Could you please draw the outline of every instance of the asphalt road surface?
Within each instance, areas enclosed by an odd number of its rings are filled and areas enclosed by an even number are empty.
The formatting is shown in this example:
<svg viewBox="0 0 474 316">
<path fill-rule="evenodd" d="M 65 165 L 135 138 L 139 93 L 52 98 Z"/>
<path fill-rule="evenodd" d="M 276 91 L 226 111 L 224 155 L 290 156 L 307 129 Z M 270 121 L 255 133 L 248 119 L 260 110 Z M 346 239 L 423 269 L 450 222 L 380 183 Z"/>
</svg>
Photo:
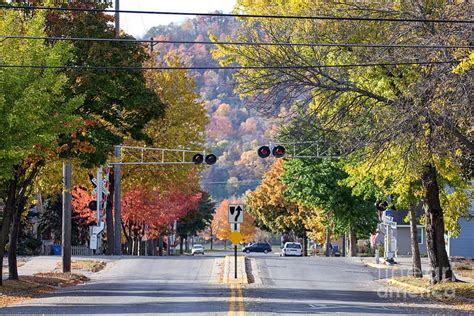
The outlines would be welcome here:
<svg viewBox="0 0 474 316">
<path fill-rule="evenodd" d="M 410 298 L 385 284 L 380 278 L 385 278 L 385 275 L 378 275 L 377 270 L 363 266 L 358 258 L 292 257 L 286 257 L 254 255 L 253 259 L 257 262 L 256 269 L 261 281 L 260 285 L 256 284 L 246 288 L 243 294 L 247 303 L 246 310 L 252 313 L 263 314 L 285 314 L 289 315 L 302 314 L 321 314 L 336 313 L 359 314 L 424 314 L 445 313 L 450 311 L 438 306 L 416 303 Z"/>
<path fill-rule="evenodd" d="M 302 315 L 338 313 L 349 314 L 445 314 L 449 311 L 422 301 L 407 304 L 404 299 L 391 297 L 394 293 L 387 292 L 382 282 L 374 281 L 379 277 L 374 270 L 363 266 L 358 259 L 344 258 L 304 258 L 280 257 L 275 254 L 250 254 L 256 283 L 242 286 L 217 284 L 218 270 L 216 262 L 219 255 L 189 257 L 191 256 L 154 258 L 146 257 L 121 259 L 109 264 L 105 270 L 98 273 L 90 283 L 64 289 L 34 300 L 0 309 L 0 313 L 13 314 L 81 314 L 85 315 L 122 314 L 222 315 Z"/>
</svg>

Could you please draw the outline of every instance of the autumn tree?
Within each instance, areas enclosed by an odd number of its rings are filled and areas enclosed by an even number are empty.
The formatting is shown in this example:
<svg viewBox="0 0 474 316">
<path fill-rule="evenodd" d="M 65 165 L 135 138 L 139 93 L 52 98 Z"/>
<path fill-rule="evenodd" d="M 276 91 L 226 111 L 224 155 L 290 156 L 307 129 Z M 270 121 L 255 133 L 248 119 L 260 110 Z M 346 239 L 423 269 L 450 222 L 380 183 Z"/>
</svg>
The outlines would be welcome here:
<svg viewBox="0 0 474 316">
<path fill-rule="evenodd" d="M 236 200 L 232 200 L 224 199 L 219 205 L 216 210 L 216 212 L 212 221 L 212 225 L 216 228 L 214 232 L 215 236 L 221 240 L 227 240 L 231 233 L 230 225 L 228 221 L 228 215 L 229 205 L 234 204 L 242 204 L 242 201 Z M 243 238 L 243 242 L 249 242 L 253 240 L 256 232 L 256 228 L 254 224 L 254 220 L 250 213 L 244 211 L 244 222 L 240 226 L 240 231 Z"/>
<path fill-rule="evenodd" d="M 221 46 L 215 55 L 224 64 L 235 62 L 241 65 L 264 66 L 284 66 L 297 64 L 306 67 L 299 69 L 273 68 L 258 70 L 248 68 L 237 73 L 237 91 L 243 96 L 251 96 L 249 104 L 264 113 L 273 114 L 277 108 L 294 104 L 296 100 L 309 108 L 319 118 L 317 129 L 337 133 L 340 137 L 339 149 L 341 153 L 351 153 L 375 163 L 381 152 L 391 149 L 400 155 L 392 159 L 400 159 L 421 181 L 426 221 L 427 245 L 432 271 L 432 283 L 454 278 L 444 245 L 444 214 L 440 199 L 439 169 L 443 167 L 439 163 L 447 160 L 457 165 L 455 169 L 462 171 L 465 183 L 471 177 L 474 146 L 471 133 L 472 117 L 470 94 L 474 78 L 468 73 L 453 74 L 451 61 L 465 58 L 470 52 L 466 49 L 446 49 L 414 50 L 366 48 L 281 46 L 266 48 Z M 290 5 L 281 1 L 248 2 L 238 1 L 238 8 L 245 13 L 254 13 L 308 15 L 356 15 L 387 18 L 409 17 L 428 21 L 417 23 L 371 23 L 366 21 L 286 20 L 247 19 L 243 22 L 244 28 L 236 38 L 240 41 L 307 42 L 350 43 L 426 43 L 444 45 L 469 43 L 471 35 L 469 27 L 444 23 L 431 24 L 428 19 L 469 19 L 469 12 L 473 11 L 472 3 L 454 3 L 450 1 L 418 1 L 398 3 L 363 2 L 338 4 L 316 1 L 294 1 Z M 341 64 L 411 62 L 407 55 L 421 61 L 434 62 L 430 65 L 385 65 L 369 67 L 346 67 Z"/>
<path fill-rule="evenodd" d="M 297 200 L 292 198 L 286 193 L 288 186 L 283 182 L 282 178 L 284 171 L 285 160 L 277 159 L 264 175 L 262 182 L 255 190 L 247 194 L 247 203 L 249 211 L 255 219 L 256 224 L 261 228 L 277 234 L 293 233 L 298 237 L 303 238 L 304 244 L 304 254 L 307 255 L 307 237 L 309 236 L 321 241 L 321 235 L 324 231 L 325 218 L 322 218 L 318 209 L 305 205 Z"/>
</svg>

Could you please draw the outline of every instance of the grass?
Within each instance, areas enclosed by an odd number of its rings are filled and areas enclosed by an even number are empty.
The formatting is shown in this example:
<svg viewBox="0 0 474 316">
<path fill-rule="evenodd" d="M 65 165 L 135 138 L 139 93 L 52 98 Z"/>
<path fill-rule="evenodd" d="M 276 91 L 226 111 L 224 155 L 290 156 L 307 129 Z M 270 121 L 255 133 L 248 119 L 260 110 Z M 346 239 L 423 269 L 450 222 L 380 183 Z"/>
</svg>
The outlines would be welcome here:
<svg viewBox="0 0 474 316">
<path fill-rule="evenodd" d="M 88 278 L 81 274 L 71 273 L 48 272 L 46 273 L 38 273 L 31 276 L 23 276 L 18 279 L 20 280 L 4 280 L 2 286 L 0 286 L 0 306 L 4 306 L 19 303 L 33 298 L 39 295 L 54 292 L 59 287 L 64 287 L 76 285 L 88 281 Z"/>
<path fill-rule="evenodd" d="M 430 284 L 429 280 L 425 278 L 403 277 L 395 277 L 394 280 L 401 282 L 409 286 L 413 286 L 425 289 L 429 291 L 429 297 L 442 302 L 460 307 L 464 309 L 474 310 L 474 283 L 458 282 L 449 282 L 439 283 L 434 285 Z M 415 292 L 417 291 L 409 288 L 408 291 Z"/>
</svg>

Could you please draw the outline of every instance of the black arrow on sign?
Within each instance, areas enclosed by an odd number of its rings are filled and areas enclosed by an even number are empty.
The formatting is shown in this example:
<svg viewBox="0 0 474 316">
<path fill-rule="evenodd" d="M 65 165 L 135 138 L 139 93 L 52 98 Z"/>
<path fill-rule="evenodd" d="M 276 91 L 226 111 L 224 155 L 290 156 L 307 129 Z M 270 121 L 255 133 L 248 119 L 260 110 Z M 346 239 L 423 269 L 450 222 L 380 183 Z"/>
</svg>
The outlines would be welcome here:
<svg viewBox="0 0 474 316">
<path fill-rule="evenodd" d="M 242 211 L 242 209 L 239 205 L 236 209 L 236 215 L 234 219 L 237 223 L 237 221 Z"/>
</svg>

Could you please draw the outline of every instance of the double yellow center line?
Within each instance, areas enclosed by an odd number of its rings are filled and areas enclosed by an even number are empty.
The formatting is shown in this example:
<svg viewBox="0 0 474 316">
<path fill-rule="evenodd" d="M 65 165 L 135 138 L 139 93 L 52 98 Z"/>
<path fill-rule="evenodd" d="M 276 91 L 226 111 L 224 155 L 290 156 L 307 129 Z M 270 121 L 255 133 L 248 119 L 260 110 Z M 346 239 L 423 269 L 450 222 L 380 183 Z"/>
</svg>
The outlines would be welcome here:
<svg viewBox="0 0 474 316">
<path fill-rule="evenodd" d="M 244 301 L 243 296 L 243 292 L 242 288 L 240 284 L 230 284 L 231 294 L 231 298 L 229 306 L 229 316 L 234 316 L 238 315 L 241 316 L 245 315 Z"/>
</svg>

